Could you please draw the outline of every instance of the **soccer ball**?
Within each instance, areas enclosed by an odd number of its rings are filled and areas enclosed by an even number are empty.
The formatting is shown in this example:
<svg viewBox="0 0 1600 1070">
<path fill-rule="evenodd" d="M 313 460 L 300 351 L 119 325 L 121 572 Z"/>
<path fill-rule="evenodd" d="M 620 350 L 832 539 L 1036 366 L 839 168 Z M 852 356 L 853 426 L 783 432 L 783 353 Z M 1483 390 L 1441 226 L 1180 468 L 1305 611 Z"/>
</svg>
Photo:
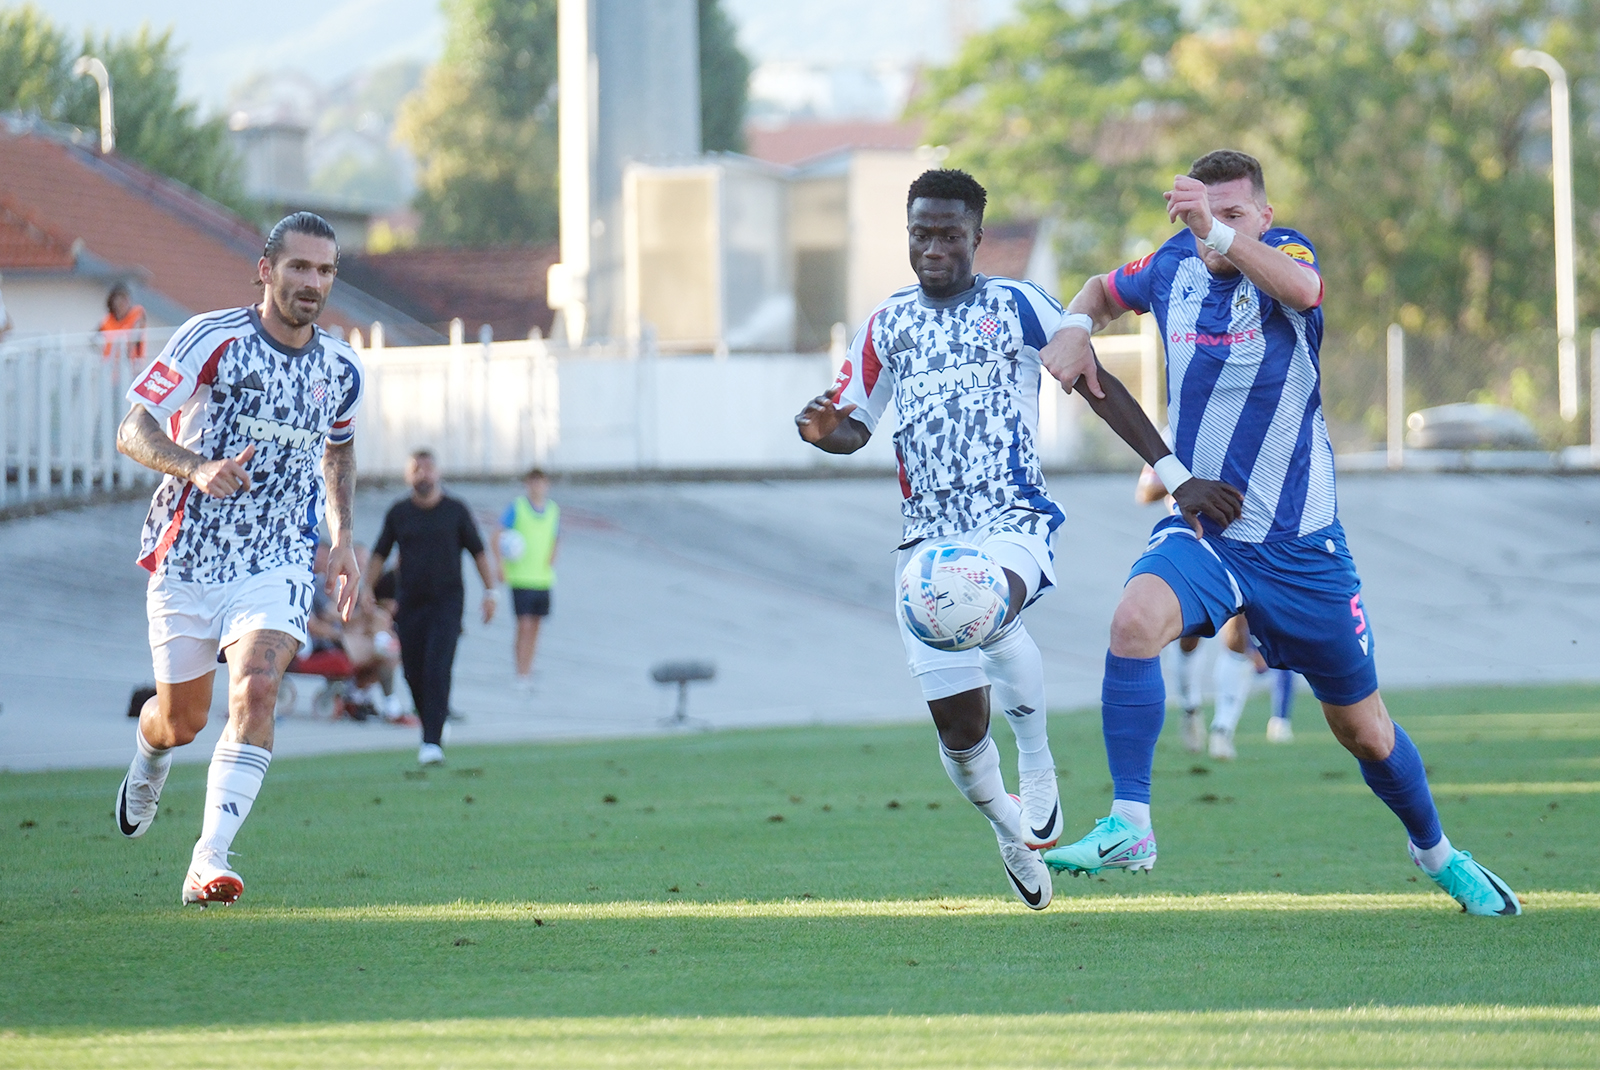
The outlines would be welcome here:
<svg viewBox="0 0 1600 1070">
<path fill-rule="evenodd" d="M 937 540 L 921 544 L 900 575 L 899 589 L 900 610 L 912 635 L 936 650 L 959 651 L 979 646 L 997 634 L 1009 610 L 1009 589 L 1004 570 L 978 548 L 950 540 Z"/>
<path fill-rule="evenodd" d="M 507 528 L 500 531 L 498 539 L 498 548 L 501 558 L 508 561 L 518 561 L 526 551 L 526 544 L 522 535 L 514 529 Z"/>
</svg>

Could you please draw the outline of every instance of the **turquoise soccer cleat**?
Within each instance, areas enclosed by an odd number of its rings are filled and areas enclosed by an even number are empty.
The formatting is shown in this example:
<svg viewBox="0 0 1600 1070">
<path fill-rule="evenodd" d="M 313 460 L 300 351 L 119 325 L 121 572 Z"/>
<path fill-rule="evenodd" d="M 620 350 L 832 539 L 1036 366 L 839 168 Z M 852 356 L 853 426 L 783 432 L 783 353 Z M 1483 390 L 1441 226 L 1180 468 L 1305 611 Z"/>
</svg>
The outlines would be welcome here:
<svg viewBox="0 0 1600 1070">
<path fill-rule="evenodd" d="M 1456 900 L 1467 914 L 1481 916 L 1515 916 L 1523 913 L 1520 900 L 1499 877 L 1474 860 L 1468 851 L 1455 850 L 1448 864 L 1439 873 L 1430 873 L 1418 864 L 1442 890 Z M 1415 847 L 1408 844 L 1413 860 L 1417 861 Z"/>
<path fill-rule="evenodd" d="M 1123 868 L 1132 872 L 1152 870 L 1157 857 L 1156 840 L 1151 829 L 1138 830 L 1117 816 L 1113 815 L 1099 820 L 1090 834 L 1075 843 L 1043 852 L 1041 858 L 1052 870 L 1092 876 L 1107 868 Z"/>
</svg>

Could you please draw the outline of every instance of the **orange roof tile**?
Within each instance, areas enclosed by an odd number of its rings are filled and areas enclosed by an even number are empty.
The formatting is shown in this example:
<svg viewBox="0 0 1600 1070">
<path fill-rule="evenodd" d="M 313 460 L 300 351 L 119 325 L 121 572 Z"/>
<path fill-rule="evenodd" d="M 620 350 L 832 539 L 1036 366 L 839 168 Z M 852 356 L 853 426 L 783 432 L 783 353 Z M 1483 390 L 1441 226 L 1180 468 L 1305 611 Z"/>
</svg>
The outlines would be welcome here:
<svg viewBox="0 0 1600 1070">
<path fill-rule="evenodd" d="M 75 266 L 76 258 L 73 243 L 37 225 L 0 196 L 0 270 L 28 269 L 33 270 L 70 270 Z"/>
</svg>

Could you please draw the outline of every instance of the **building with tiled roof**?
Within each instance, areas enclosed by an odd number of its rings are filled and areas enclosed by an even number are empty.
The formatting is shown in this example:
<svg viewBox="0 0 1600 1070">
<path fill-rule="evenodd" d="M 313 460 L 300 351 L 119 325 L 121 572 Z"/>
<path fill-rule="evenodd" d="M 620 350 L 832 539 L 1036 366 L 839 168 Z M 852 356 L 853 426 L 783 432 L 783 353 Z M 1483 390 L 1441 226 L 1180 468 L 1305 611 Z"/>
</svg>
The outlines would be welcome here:
<svg viewBox="0 0 1600 1070">
<path fill-rule="evenodd" d="M 10 214 L 9 242 L 0 241 L 0 264 L 6 300 L 18 332 L 77 333 L 93 330 L 99 319 L 84 320 L 64 291 L 92 278 L 102 301 L 111 281 L 127 280 L 136 302 L 145 306 L 152 326 L 172 326 L 199 312 L 254 303 L 260 299 L 254 278 L 264 236 L 248 221 L 185 186 L 115 155 L 105 156 L 42 124 L 0 119 L 0 199 Z M 348 283 L 336 285 L 320 323 L 332 329 L 368 328 L 373 321 L 382 321 L 390 343 L 419 344 L 443 340 L 435 331 Z M 61 251 L 63 243 L 72 256 L 69 268 Z M 64 299 L 44 300 L 47 291 Z"/>
<path fill-rule="evenodd" d="M 549 267 L 559 259 L 559 243 L 551 242 L 532 246 L 479 249 L 411 248 L 380 254 L 349 255 L 341 265 L 341 275 L 361 289 L 441 333 L 448 334 L 451 319 L 461 318 L 467 338 L 477 338 L 480 326 L 487 324 L 497 340 L 525 338 L 533 328 L 548 337 L 554 314 L 545 299 Z"/>
</svg>

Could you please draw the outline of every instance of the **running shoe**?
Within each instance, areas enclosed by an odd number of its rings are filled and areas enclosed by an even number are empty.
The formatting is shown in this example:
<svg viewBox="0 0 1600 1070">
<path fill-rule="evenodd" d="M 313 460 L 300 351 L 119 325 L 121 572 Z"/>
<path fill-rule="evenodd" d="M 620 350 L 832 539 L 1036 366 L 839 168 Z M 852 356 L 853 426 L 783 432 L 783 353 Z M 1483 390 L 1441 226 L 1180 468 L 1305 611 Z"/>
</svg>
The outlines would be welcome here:
<svg viewBox="0 0 1600 1070">
<path fill-rule="evenodd" d="M 1023 841 L 1027 847 L 1037 850 L 1055 846 L 1064 830 L 1064 819 L 1061 813 L 1055 768 L 1051 768 L 1020 773 L 1020 802 L 1022 806 Z"/>
<path fill-rule="evenodd" d="M 1197 707 L 1185 709 L 1183 713 L 1182 731 L 1183 745 L 1186 750 L 1191 753 L 1200 753 L 1205 749 L 1206 737 L 1205 725 Z"/>
<path fill-rule="evenodd" d="M 1436 873 L 1429 873 L 1417 858 L 1417 847 L 1408 843 L 1408 849 L 1413 859 L 1443 891 L 1461 904 L 1465 913 L 1481 916 L 1514 916 L 1523 913 L 1520 900 L 1499 877 L 1474 860 L 1468 851 L 1455 850 L 1445 868 Z"/>
<path fill-rule="evenodd" d="M 1017 841 L 997 838 L 1002 859 L 1010 883 L 1014 892 L 1023 903 L 1032 910 L 1044 910 L 1054 897 L 1050 871 L 1041 860 L 1038 852 Z"/>
<path fill-rule="evenodd" d="M 1291 723 L 1288 718 L 1278 717 L 1271 717 L 1268 721 L 1266 735 L 1268 741 L 1274 743 L 1292 743 L 1294 739 Z"/>
<path fill-rule="evenodd" d="M 435 744 L 423 743 L 419 749 L 417 762 L 421 765 L 440 765 L 444 763 L 444 753 L 441 746 Z"/>
<path fill-rule="evenodd" d="M 137 838 L 145 834 L 156 816 L 160 794 L 165 778 L 164 772 L 158 779 L 149 779 L 136 773 L 135 767 L 138 763 L 137 758 L 119 786 L 115 806 L 115 813 L 119 829 L 126 838 Z"/>
<path fill-rule="evenodd" d="M 182 891 L 182 900 L 184 904 L 198 903 L 203 907 L 213 903 L 232 904 L 242 895 L 244 885 L 240 876 L 227 868 L 225 857 L 214 851 L 201 849 L 197 845 Z"/>
<path fill-rule="evenodd" d="M 1052 870 L 1092 876 L 1108 868 L 1123 868 L 1132 872 L 1152 870 L 1157 858 L 1156 842 L 1152 829 L 1139 830 L 1114 814 L 1099 820 L 1090 834 L 1073 844 L 1044 851 L 1042 861 Z"/>
<path fill-rule="evenodd" d="M 1213 728 L 1209 734 L 1208 753 L 1212 759 L 1217 760 L 1229 761 L 1234 760 L 1237 756 L 1233 740 L 1233 731 Z"/>
</svg>

